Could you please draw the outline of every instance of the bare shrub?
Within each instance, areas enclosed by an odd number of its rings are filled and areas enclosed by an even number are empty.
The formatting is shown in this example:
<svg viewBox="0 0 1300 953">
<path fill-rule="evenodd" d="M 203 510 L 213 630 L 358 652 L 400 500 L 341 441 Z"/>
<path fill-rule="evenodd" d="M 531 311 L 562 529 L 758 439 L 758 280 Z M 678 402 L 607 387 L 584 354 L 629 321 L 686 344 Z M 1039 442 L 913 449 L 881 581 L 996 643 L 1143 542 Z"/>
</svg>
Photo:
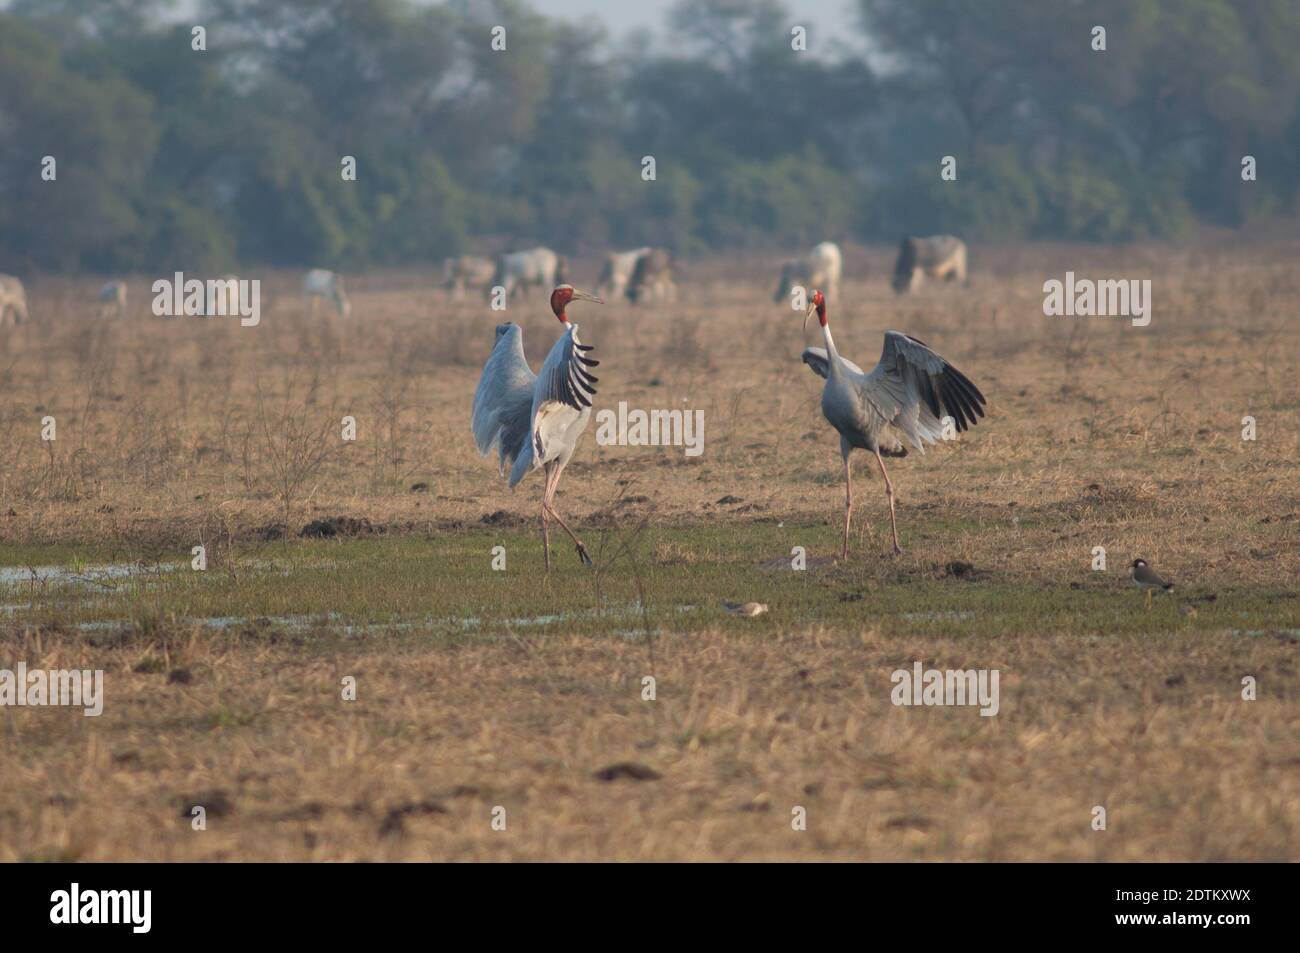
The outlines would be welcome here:
<svg viewBox="0 0 1300 953">
<path fill-rule="evenodd" d="M 280 399 L 269 398 L 259 383 L 256 396 L 257 412 L 245 451 L 246 466 L 250 447 L 254 442 L 267 475 L 266 479 L 287 517 L 308 483 L 340 445 L 338 433 L 341 417 L 332 412 L 322 413 L 316 408 L 320 380 L 314 378 L 302 399 L 295 399 L 291 386 Z"/>
</svg>

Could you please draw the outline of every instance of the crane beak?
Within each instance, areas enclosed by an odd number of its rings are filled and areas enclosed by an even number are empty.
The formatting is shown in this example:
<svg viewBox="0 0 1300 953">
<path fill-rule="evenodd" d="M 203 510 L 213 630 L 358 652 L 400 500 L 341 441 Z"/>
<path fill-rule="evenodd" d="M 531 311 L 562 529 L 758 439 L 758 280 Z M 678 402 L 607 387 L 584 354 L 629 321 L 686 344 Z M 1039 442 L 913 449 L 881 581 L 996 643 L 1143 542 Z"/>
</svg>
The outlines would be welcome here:
<svg viewBox="0 0 1300 953">
<path fill-rule="evenodd" d="M 600 297 L 592 293 L 581 290 L 575 288 L 573 292 L 572 300 L 579 300 L 588 301 L 600 304 L 605 304 L 604 300 Z"/>
<path fill-rule="evenodd" d="M 803 329 L 806 333 L 807 325 L 811 317 L 816 311 L 816 306 L 812 304 L 807 311 L 805 317 L 803 324 Z"/>
</svg>

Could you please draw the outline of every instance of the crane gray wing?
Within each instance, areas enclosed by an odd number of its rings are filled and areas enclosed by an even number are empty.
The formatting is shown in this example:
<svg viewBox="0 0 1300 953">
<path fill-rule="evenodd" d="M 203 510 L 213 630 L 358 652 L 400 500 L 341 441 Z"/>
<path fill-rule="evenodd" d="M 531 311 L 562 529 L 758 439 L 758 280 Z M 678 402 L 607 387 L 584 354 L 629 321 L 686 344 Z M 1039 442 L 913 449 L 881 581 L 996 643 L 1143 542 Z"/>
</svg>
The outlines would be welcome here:
<svg viewBox="0 0 1300 953">
<path fill-rule="evenodd" d="M 964 431 L 984 416 L 985 398 L 976 386 L 958 370 L 921 341 L 900 332 L 887 331 L 879 364 L 858 384 L 862 395 L 879 411 L 886 421 L 901 431 L 923 452 L 925 440 L 932 443 L 942 435 L 942 417 L 951 415 L 958 431 Z"/>
<path fill-rule="evenodd" d="M 567 441 L 570 447 L 580 434 L 588 415 L 597 380 L 587 369 L 600 363 L 586 356 L 591 347 L 582 345 L 577 335 L 578 326 L 570 324 L 547 356 L 533 390 L 528 428 L 525 443 L 511 471 L 509 484 L 512 488 L 532 469 L 562 453 Z M 576 424 L 579 429 L 570 432 Z"/>
<path fill-rule="evenodd" d="M 472 430 L 479 453 L 486 456 L 495 446 L 499 449 L 499 465 L 503 472 L 513 463 L 522 448 L 528 445 L 533 394 L 536 378 L 528 365 L 523 351 L 522 330 L 518 325 L 511 323 L 498 326 L 494 348 L 484 368 L 474 396 L 472 415 Z"/>
<path fill-rule="evenodd" d="M 808 364 L 813 371 L 823 378 L 829 378 L 829 359 L 826 349 L 815 347 L 807 347 L 802 354 L 802 359 L 804 363 Z M 857 365 L 841 356 L 840 361 L 850 370 L 860 375 L 866 373 Z"/>
<path fill-rule="evenodd" d="M 588 368 L 597 366 L 599 362 L 586 356 L 593 347 L 581 344 L 577 334 L 578 325 L 569 324 L 566 332 L 556 343 L 548 355 L 538 376 L 539 383 L 534 398 L 534 411 L 540 410 L 543 404 L 549 402 L 559 403 L 578 411 L 592 407 L 591 399 L 596 393 L 595 385 L 599 379 L 590 374 Z"/>
</svg>

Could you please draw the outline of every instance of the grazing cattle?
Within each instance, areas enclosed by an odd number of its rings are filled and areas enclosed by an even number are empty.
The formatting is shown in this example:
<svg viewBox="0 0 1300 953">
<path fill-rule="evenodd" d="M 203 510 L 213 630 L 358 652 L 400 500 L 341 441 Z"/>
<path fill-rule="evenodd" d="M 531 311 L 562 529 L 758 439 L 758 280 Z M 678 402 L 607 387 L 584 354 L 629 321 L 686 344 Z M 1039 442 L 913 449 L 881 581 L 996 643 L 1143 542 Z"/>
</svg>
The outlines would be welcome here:
<svg viewBox="0 0 1300 953">
<path fill-rule="evenodd" d="M 634 303 L 652 299 L 674 300 L 676 294 L 676 287 L 673 277 L 674 262 L 671 253 L 667 249 L 654 248 L 640 258 L 627 288 L 627 298 Z"/>
<path fill-rule="evenodd" d="M 350 313 L 350 304 L 344 290 L 342 277 L 331 271 L 320 269 L 315 269 L 308 272 L 303 281 L 303 293 L 307 297 L 311 315 L 315 317 L 319 300 L 326 299 L 332 302 L 340 318 L 347 318 Z"/>
<path fill-rule="evenodd" d="M 842 271 L 842 255 L 838 246 L 831 242 L 823 242 L 816 246 L 804 257 L 787 261 L 782 268 L 780 283 L 774 295 L 774 301 L 779 302 L 786 298 L 795 285 L 802 285 L 806 290 L 815 287 L 822 288 L 832 301 L 837 300 Z"/>
<path fill-rule="evenodd" d="M 105 283 L 97 295 L 98 308 L 97 317 L 101 319 L 111 316 L 118 318 L 125 318 L 127 303 L 127 285 L 119 279 Z"/>
<path fill-rule="evenodd" d="M 488 294 L 491 301 L 491 287 L 503 287 L 507 302 L 515 290 L 536 286 L 548 290 L 567 282 L 567 264 L 564 258 L 548 248 L 538 247 L 527 250 L 502 254 L 498 257 Z"/>
<path fill-rule="evenodd" d="M 450 291 L 453 299 L 460 300 L 464 295 L 466 287 L 483 288 L 488 287 L 492 282 L 496 267 L 494 262 L 489 258 L 474 256 L 460 256 L 446 259 L 443 267 L 445 288 Z"/>
<path fill-rule="evenodd" d="M 0 273 L 0 326 L 10 323 L 15 325 L 27 321 L 29 317 L 25 290 L 21 282 L 16 277 Z"/>
<path fill-rule="evenodd" d="M 648 246 L 628 251 L 610 253 L 606 256 L 597 284 L 596 293 L 608 302 L 624 296 L 640 259 L 651 251 Z"/>
<path fill-rule="evenodd" d="M 967 250 L 964 241 L 949 235 L 943 235 L 924 238 L 906 237 L 901 241 L 892 282 L 893 289 L 900 294 L 915 291 L 920 286 L 925 275 L 950 281 L 960 281 L 964 284 L 967 279 Z"/>
</svg>

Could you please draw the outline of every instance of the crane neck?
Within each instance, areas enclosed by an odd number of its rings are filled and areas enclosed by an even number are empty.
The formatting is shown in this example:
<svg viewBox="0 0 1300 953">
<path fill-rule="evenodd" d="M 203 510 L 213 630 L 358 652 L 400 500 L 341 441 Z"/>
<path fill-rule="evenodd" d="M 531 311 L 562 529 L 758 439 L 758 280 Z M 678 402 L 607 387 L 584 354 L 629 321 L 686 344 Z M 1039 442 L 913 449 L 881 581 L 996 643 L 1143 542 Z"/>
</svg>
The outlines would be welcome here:
<svg viewBox="0 0 1300 953">
<path fill-rule="evenodd" d="M 830 368 L 830 373 L 837 376 L 840 372 L 840 360 L 829 326 L 828 322 L 824 321 L 820 323 L 828 356 L 828 361 Z"/>
</svg>

